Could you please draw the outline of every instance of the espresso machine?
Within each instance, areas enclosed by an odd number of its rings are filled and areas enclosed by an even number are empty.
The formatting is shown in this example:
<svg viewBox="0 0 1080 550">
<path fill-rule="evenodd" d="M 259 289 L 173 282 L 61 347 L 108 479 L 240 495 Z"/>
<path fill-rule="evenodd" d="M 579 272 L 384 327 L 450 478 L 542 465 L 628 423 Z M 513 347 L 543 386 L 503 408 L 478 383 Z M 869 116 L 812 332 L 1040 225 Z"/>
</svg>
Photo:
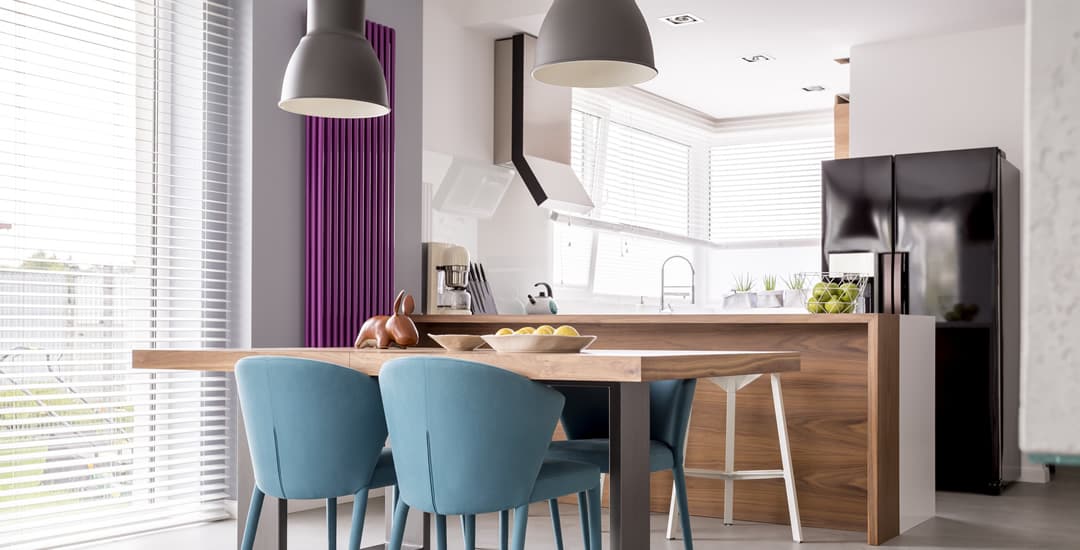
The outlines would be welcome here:
<svg viewBox="0 0 1080 550">
<path fill-rule="evenodd" d="M 448 243 L 428 242 L 423 244 L 423 251 L 425 268 L 424 273 L 424 310 L 426 314 L 456 314 L 467 315 L 471 314 L 472 297 L 467 290 L 470 264 L 470 255 L 466 248 Z"/>
</svg>

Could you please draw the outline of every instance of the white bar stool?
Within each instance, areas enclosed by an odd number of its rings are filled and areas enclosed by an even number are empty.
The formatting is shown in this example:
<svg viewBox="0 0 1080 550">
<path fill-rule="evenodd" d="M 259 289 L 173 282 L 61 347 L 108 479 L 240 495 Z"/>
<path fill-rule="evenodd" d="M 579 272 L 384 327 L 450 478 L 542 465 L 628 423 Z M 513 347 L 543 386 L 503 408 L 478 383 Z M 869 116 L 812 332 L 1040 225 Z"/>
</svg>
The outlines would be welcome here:
<svg viewBox="0 0 1080 550">
<path fill-rule="evenodd" d="M 727 392 L 725 423 L 725 458 L 723 471 L 699 469 L 685 469 L 685 476 L 725 480 L 724 509 L 724 525 L 733 525 L 733 488 L 735 480 L 784 479 L 793 540 L 798 543 L 803 541 L 790 449 L 779 373 L 772 373 L 770 377 L 775 416 L 778 434 L 782 468 L 777 470 L 747 470 L 739 471 L 734 469 L 735 420 L 737 392 L 763 375 L 752 375 L 712 378 L 711 380 Z M 681 535 L 675 502 L 675 488 L 673 483 L 672 497 L 667 530 L 667 539 L 672 540 Z"/>
</svg>

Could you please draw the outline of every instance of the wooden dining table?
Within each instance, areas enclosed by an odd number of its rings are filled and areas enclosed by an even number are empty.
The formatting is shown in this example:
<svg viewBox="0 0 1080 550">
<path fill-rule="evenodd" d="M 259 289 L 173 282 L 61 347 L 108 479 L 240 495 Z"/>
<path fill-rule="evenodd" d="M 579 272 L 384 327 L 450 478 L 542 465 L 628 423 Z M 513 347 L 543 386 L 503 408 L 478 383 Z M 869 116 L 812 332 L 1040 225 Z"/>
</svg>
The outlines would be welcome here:
<svg viewBox="0 0 1080 550">
<path fill-rule="evenodd" d="M 254 349 L 136 350 L 132 354 L 133 367 L 139 369 L 231 372 L 239 358 L 256 355 L 275 355 L 321 360 L 350 368 L 377 377 L 383 364 L 392 359 L 410 356 L 443 356 L 476 361 L 505 369 L 543 383 L 605 387 L 609 390 L 610 432 L 610 547 L 614 550 L 643 550 L 650 547 L 649 496 L 649 381 L 724 377 L 791 372 L 800 370 L 799 353 L 781 351 L 601 350 L 570 354 L 538 353 L 497 353 L 493 351 L 452 352 L 431 348 L 392 349 L 386 350 L 343 348 L 258 348 Z M 254 479 L 248 457 L 243 422 L 238 422 L 238 527 L 243 529 Z M 278 514 L 263 514 L 255 548 L 284 550 L 287 546 L 285 522 L 286 506 L 279 501 Z M 428 514 L 414 511 L 407 522 L 406 548 L 414 549 L 432 548 Z"/>
</svg>

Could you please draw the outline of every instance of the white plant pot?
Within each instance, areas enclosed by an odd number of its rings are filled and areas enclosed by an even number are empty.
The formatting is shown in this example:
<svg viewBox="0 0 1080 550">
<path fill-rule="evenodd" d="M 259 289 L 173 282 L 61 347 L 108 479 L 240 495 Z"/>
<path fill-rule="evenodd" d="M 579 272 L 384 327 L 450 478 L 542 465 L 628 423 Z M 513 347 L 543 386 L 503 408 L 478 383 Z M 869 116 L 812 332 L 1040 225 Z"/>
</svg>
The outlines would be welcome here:
<svg viewBox="0 0 1080 550">
<path fill-rule="evenodd" d="M 745 292 L 736 292 L 736 293 L 729 295 L 724 298 L 724 309 L 751 309 L 756 307 L 757 297 L 755 293 Z"/>
<path fill-rule="evenodd" d="M 780 308 L 783 304 L 782 299 L 783 291 L 774 290 L 770 291 L 756 292 L 756 303 L 755 307 L 762 308 Z"/>
<path fill-rule="evenodd" d="M 810 293 L 810 289 L 783 290 L 783 307 L 790 308 L 806 308 L 808 298 Z"/>
</svg>

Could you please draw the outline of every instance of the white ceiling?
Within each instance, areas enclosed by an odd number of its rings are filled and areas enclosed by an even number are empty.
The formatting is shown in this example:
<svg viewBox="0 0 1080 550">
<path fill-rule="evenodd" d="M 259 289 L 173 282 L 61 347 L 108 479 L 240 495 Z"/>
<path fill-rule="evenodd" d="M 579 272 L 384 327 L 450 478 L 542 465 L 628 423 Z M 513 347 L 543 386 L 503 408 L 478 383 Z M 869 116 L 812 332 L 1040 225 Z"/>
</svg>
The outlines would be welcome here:
<svg viewBox="0 0 1080 550">
<path fill-rule="evenodd" d="M 718 119 L 829 108 L 835 94 L 848 92 L 848 67 L 835 63 L 832 59 L 848 56 L 852 45 L 925 35 L 949 33 L 1022 23 L 1024 19 L 1024 0 L 642 0 L 638 2 L 650 25 L 660 76 L 640 87 Z M 470 25 L 509 28 L 537 33 L 550 0 L 450 0 L 460 5 L 463 22 Z M 672 27 L 658 20 L 662 17 L 689 12 L 706 22 L 684 27 Z M 745 63 L 740 57 L 764 53 L 776 59 L 768 63 Z M 823 85 L 825 92 L 809 93 L 801 91 L 802 86 Z"/>
</svg>

